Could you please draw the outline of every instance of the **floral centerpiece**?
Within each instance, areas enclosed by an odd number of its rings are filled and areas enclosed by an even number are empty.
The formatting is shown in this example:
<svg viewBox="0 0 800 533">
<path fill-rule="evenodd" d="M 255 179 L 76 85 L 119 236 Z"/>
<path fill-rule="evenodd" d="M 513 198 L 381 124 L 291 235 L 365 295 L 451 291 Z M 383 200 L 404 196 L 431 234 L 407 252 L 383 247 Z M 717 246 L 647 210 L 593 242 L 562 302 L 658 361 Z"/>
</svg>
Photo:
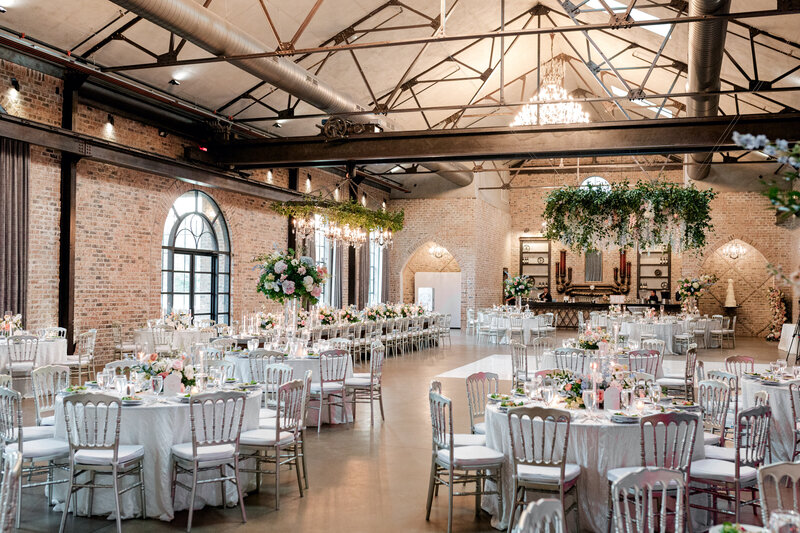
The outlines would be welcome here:
<svg viewBox="0 0 800 533">
<path fill-rule="evenodd" d="M 264 312 L 266 311 L 261 311 L 256 313 L 256 320 L 257 320 L 259 329 L 266 330 L 273 329 L 278 326 L 279 321 L 277 316 L 275 314 Z"/>
<path fill-rule="evenodd" d="M 337 319 L 337 312 L 333 308 L 326 306 L 320 306 L 318 310 L 318 318 L 321 325 L 331 325 L 336 323 Z"/>
<path fill-rule="evenodd" d="M 0 322 L 0 331 L 3 335 L 8 336 L 12 335 L 16 331 L 22 329 L 22 314 L 5 314 Z"/>
<path fill-rule="evenodd" d="M 357 309 L 353 306 L 350 306 L 341 310 L 340 315 L 341 320 L 348 323 L 353 323 L 360 322 L 361 318 Z"/>
<path fill-rule="evenodd" d="M 401 317 L 410 317 L 421 316 L 425 314 L 425 310 L 422 306 L 414 304 L 402 304 L 398 306 L 398 311 Z"/>
<path fill-rule="evenodd" d="M 383 316 L 378 306 L 371 306 L 365 308 L 363 312 L 365 319 L 371 321 L 375 321 L 379 320 L 383 318 Z"/>
<path fill-rule="evenodd" d="M 786 320 L 786 309 L 783 297 L 784 296 L 782 291 L 774 287 L 767 290 L 772 315 L 766 340 L 776 342 L 780 340 L 783 325 Z"/>
<path fill-rule="evenodd" d="M 328 277 L 327 269 L 324 265 L 316 266 L 312 257 L 295 255 L 294 250 L 290 249 L 286 252 L 280 252 L 276 251 L 270 254 L 260 256 L 255 259 L 258 263 L 255 268 L 261 271 L 256 289 L 265 295 L 268 299 L 282 303 L 295 299 L 301 299 L 312 305 L 316 305 L 322 293 L 322 285 Z"/>
<path fill-rule="evenodd" d="M 181 382 L 184 387 L 190 387 L 195 385 L 194 367 L 190 364 L 187 364 L 184 357 L 160 357 L 154 353 L 145 356 L 140 361 L 136 368 L 151 378 L 157 376 L 165 378 L 169 375 L 175 373 L 179 373 L 181 377 Z"/>
<path fill-rule="evenodd" d="M 696 307 L 697 299 L 719 280 L 717 276 L 712 274 L 704 274 L 697 278 L 687 278 L 678 281 L 678 294 L 679 294 L 683 311 L 689 313 L 694 313 L 697 311 Z"/>
<path fill-rule="evenodd" d="M 607 333 L 587 328 L 586 331 L 580 334 L 578 340 L 578 344 L 580 348 L 588 350 L 595 350 L 599 349 L 599 342 L 609 342 L 610 338 Z"/>
<path fill-rule="evenodd" d="M 381 314 L 385 318 L 395 318 L 400 316 L 397 310 L 391 305 L 381 304 L 380 309 Z"/>
<path fill-rule="evenodd" d="M 192 323 L 192 315 L 190 310 L 176 310 L 174 309 L 164 316 L 163 320 L 165 325 L 169 326 L 177 330 L 180 329 L 186 329 L 190 327 Z"/>
<path fill-rule="evenodd" d="M 636 385 L 636 381 L 628 370 L 628 366 L 616 363 L 610 369 L 610 380 L 603 387 L 604 389 L 609 387 L 614 386 L 620 389 L 633 389 Z"/>
<path fill-rule="evenodd" d="M 618 315 L 622 313 L 621 306 L 616 304 L 613 304 L 609 305 L 609 314 L 611 314 Z"/>
<path fill-rule="evenodd" d="M 590 382 L 582 379 L 568 370 L 562 369 L 557 369 L 549 372 L 547 376 L 559 389 L 568 408 L 572 409 L 583 408 L 585 407 L 583 400 L 582 393 L 585 385 L 588 391 L 591 385 Z"/>
<path fill-rule="evenodd" d="M 504 290 L 506 299 L 514 298 L 518 298 L 521 296 L 526 296 L 535 289 L 535 285 L 534 278 L 526 275 L 522 275 L 507 279 L 504 283 Z"/>
</svg>

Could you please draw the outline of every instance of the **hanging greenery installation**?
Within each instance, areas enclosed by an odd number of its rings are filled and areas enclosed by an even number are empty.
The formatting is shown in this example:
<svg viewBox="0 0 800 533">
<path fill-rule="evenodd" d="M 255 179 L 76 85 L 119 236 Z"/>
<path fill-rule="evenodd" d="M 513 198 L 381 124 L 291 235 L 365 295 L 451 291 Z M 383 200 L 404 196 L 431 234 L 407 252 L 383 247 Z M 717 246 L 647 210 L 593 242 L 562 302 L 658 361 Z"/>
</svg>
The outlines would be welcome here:
<svg viewBox="0 0 800 533">
<path fill-rule="evenodd" d="M 706 243 L 706 235 L 713 230 L 710 213 L 710 203 L 717 193 L 711 190 L 704 191 L 667 182 L 639 182 L 632 186 L 627 181 L 613 184 L 609 187 L 565 187 L 554 191 L 548 195 L 543 216 L 546 224 L 545 236 L 549 239 L 559 241 L 577 252 L 589 252 L 612 247 L 629 248 L 637 245 L 642 249 L 670 245 L 675 252 L 703 248 Z"/>
<path fill-rule="evenodd" d="M 340 202 L 322 199 L 314 199 L 302 201 L 274 202 L 271 206 L 272 210 L 284 216 L 289 216 L 299 219 L 307 219 L 315 215 L 319 215 L 329 221 L 343 227 L 347 225 L 353 228 L 361 228 L 367 232 L 374 231 L 391 231 L 393 234 L 402 230 L 404 221 L 404 211 L 371 210 L 354 201 Z"/>
</svg>

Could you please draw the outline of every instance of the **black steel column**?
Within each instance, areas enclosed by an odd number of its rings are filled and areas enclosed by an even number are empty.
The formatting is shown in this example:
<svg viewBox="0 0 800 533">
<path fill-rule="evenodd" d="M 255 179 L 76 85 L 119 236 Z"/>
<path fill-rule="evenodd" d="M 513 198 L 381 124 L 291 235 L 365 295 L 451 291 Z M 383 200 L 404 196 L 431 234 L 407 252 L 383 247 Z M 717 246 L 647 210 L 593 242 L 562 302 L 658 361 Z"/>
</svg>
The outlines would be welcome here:
<svg viewBox="0 0 800 533">
<path fill-rule="evenodd" d="M 67 330 L 68 353 L 72 353 L 74 349 L 75 330 L 74 325 L 75 293 L 75 259 L 77 166 L 80 156 L 62 151 L 60 167 L 60 195 L 61 209 L 59 255 L 58 324 Z M 65 75 L 61 125 L 65 129 L 73 129 L 73 119 L 77 106 L 77 90 L 87 77 L 69 72 Z"/>
<path fill-rule="evenodd" d="M 293 219 L 290 215 L 287 220 L 288 224 L 287 244 L 287 248 L 295 249 L 297 242 L 296 236 L 293 229 Z M 296 168 L 290 168 L 288 171 L 288 188 L 291 190 L 298 190 L 298 178 L 299 170 Z"/>
<path fill-rule="evenodd" d="M 348 249 L 348 277 L 347 281 L 348 293 L 348 305 L 356 305 L 357 296 L 356 273 L 356 264 L 357 262 L 356 249 L 351 246 Z M 358 193 L 358 185 L 363 181 L 363 177 L 357 176 L 355 172 L 355 163 L 349 161 L 346 166 L 347 170 L 347 175 L 350 179 L 348 184 L 350 201 L 359 202 Z"/>
</svg>

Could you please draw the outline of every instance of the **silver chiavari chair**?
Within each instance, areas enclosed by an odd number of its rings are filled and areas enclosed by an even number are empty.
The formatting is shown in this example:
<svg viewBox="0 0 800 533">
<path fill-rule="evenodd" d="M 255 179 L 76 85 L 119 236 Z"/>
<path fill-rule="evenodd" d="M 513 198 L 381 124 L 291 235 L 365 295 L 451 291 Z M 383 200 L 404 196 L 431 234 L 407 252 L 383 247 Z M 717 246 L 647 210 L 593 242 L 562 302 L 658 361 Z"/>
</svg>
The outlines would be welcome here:
<svg viewBox="0 0 800 533">
<path fill-rule="evenodd" d="M 800 464 L 791 462 L 782 462 L 763 466 L 758 470 L 758 482 L 762 523 L 769 524 L 769 518 L 772 511 L 777 510 L 789 510 L 800 511 L 800 500 L 797 496 L 800 492 Z M 792 497 L 787 498 L 788 494 Z"/>
<path fill-rule="evenodd" d="M 429 393 L 429 399 L 433 437 L 430 475 L 426 514 L 426 520 L 430 519 L 434 494 L 438 494 L 438 486 L 447 486 L 449 492 L 448 519 L 447 533 L 452 532 L 453 496 L 475 496 L 476 508 L 477 513 L 480 503 L 480 495 L 497 495 L 500 500 L 500 508 L 502 508 L 502 470 L 504 459 L 503 453 L 484 446 L 476 446 L 456 447 L 453 429 L 451 400 L 432 390 Z M 471 492 L 456 492 L 453 485 L 460 484 L 465 486 L 474 483 L 475 490 Z M 487 490 L 485 480 L 492 480 L 495 484 L 496 489 L 492 491 Z"/>
<path fill-rule="evenodd" d="M 726 419 L 728 415 L 731 391 L 729 386 L 725 382 L 718 380 L 704 380 L 698 384 L 698 403 L 702 410 L 704 423 L 704 446 L 724 446 L 726 434 Z"/>
<path fill-rule="evenodd" d="M 29 335 L 13 335 L 8 337 L 7 346 L 8 353 L 7 368 L 8 373 L 15 379 L 29 380 L 31 375 L 32 370 L 38 366 L 38 337 Z"/>
<path fill-rule="evenodd" d="M 614 503 L 613 511 L 618 533 L 647 533 L 657 530 L 661 532 L 683 532 L 686 519 L 686 500 L 687 486 L 685 474 L 678 470 L 660 467 L 646 467 L 627 474 L 615 482 L 612 487 Z M 667 503 L 674 495 L 675 507 L 674 512 L 668 509 Z M 670 527 L 669 515 L 674 515 L 674 521 Z"/>
<path fill-rule="evenodd" d="M 22 455 L 18 452 L 7 450 L 3 454 L 2 485 L 0 488 L 0 532 L 5 533 L 10 533 L 16 530 L 15 519 L 19 503 L 19 488 L 21 484 L 21 477 L 23 460 Z"/>
<path fill-rule="evenodd" d="M 55 426 L 54 414 L 55 410 L 55 405 L 58 394 L 70 385 L 70 370 L 68 366 L 54 365 L 49 365 L 34 369 L 31 375 L 32 385 L 36 411 L 36 422 L 37 426 L 42 426 L 51 427 Z"/>
<path fill-rule="evenodd" d="M 260 491 L 262 474 L 275 474 L 275 500 L 276 510 L 279 509 L 280 481 L 280 471 L 284 466 L 295 467 L 300 494 L 303 498 L 303 486 L 301 482 L 301 463 L 298 443 L 303 422 L 305 381 L 300 379 L 284 382 L 276 391 L 276 413 L 274 428 L 261 428 L 242 432 L 239 440 L 242 450 L 238 460 L 242 462 L 251 459 L 255 461 L 255 469 L 240 468 L 241 472 L 256 472 L 257 487 Z M 274 465 L 274 470 L 270 471 L 262 466 L 270 464 Z"/>
<path fill-rule="evenodd" d="M 90 380 L 92 375 L 96 373 L 95 362 L 95 352 L 97 329 L 91 329 L 78 336 L 77 343 L 74 354 L 67 357 L 66 365 L 72 367 L 77 367 L 77 372 L 78 382 Z"/>
<path fill-rule="evenodd" d="M 385 352 L 385 347 L 378 342 L 372 345 L 370 359 L 370 371 L 368 377 L 359 377 L 355 376 L 345 379 L 345 385 L 351 397 L 351 402 L 354 421 L 356 414 L 356 403 L 366 403 L 370 404 L 371 425 L 374 425 L 374 401 L 378 400 L 382 420 L 384 420 L 384 412 L 382 398 L 382 371 Z"/>
<path fill-rule="evenodd" d="M 563 508 L 559 500 L 551 498 L 543 498 L 529 504 L 521 514 L 519 521 L 513 533 L 567 533 Z"/>
<path fill-rule="evenodd" d="M 97 393 L 81 393 L 64 397 L 64 413 L 70 452 L 69 469 L 69 484 L 61 520 L 60 532 L 64 532 L 71 498 L 82 489 L 89 489 L 89 516 L 92 516 L 92 503 L 95 489 L 113 489 L 117 533 L 121 533 L 121 514 L 120 495 L 128 491 L 139 488 L 140 495 L 141 517 L 146 518 L 146 503 L 143 471 L 144 447 L 139 445 L 120 445 L 120 431 L 122 403 L 119 397 Z M 111 484 L 99 484 L 94 478 L 101 476 L 111 475 Z M 128 477 L 139 478 L 122 490 L 120 482 Z M 81 475 L 89 474 L 89 481 L 80 481 Z"/>
<path fill-rule="evenodd" d="M 522 386 L 521 384 L 529 380 L 528 370 L 527 347 L 520 342 L 512 341 L 511 346 L 512 352 L 511 356 L 512 364 L 512 390 Z"/>
<path fill-rule="evenodd" d="M 555 349 L 554 337 L 537 337 L 532 340 L 530 344 L 529 354 L 534 356 L 537 371 L 539 368 L 540 362 L 546 352 L 553 352 Z"/>
<path fill-rule="evenodd" d="M 584 370 L 586 356 L 585 355 L 585 350 L 573 348 L 556 348 L 554 351 L 554 356 L 557 368 L 569 370 L 574 373 L 583 374 L 585 369 Z"/>
<path fill-rule="evenodd" d="M 333 422 L 333 407 L 340 407 L 346 423 L 347 414 L 346 409 L 346 394 L 345 381 L 350 363 L 350 353 L 343 350 L 331 350 L 320 354 L 320 383 L 312 383 L 311 390 L 311 397 L 319 401 L 318 406 L 311 406 L 310 408 L 318 411 L 317 429 L 319 434 L 321 429 L 323 412 L 326 405 L 328 409 L 329 423 Z"/>
<path fill-rule="evenodd" d="M 694 391 L 695 373 L 697 358 L 697 348 L 696 344 L 690 344 L 686 352 L 685 369 L 684 374 L 667 374 L 657 380 L 658 384 L 663 388 L 666 388 L 668 393 L 672 393 L 689 401 L 694 401 L 695 397 Z"/>
<path fill-rule="evenodd" d="M 287 365 L 282 363 L 273 363 L 265 366 L 263 371 L 265 402 L 267 408 L 275 409 L 279 401 L 278 394 L 280 388 L 283 384 L 287 383 L 293 379 L 293 367 Z"/>
<path fill-rule="evenodd" d="M 230 391 L 219 391 L 211 393 L 203 393 L 192 396 L 190 403 L 191 442 L 173 445 L 171 449 L 173 462 L 172 477 L 172 499 L 174 504 L 176 487 L 179 487 L 191 493 L 187 526 L 187 532 L 191 530 L 197 484 L 219 483 L 223 497 L 225 493 L 225 482 L 231 482 L 236 486 L 238 502 L 241 509 L 242 523 L 246 523 L 246 514 L 242 494 L 239 471 L 240 439 L 246 395 L 242 392 Z M 198 479 L 200 472 L 218 472 L 218 477 Z M 191 476 L 191 484 L 187 485 L 179 480 L 181 475 Z M 233 474 L 226 474 L 226 468 L 230 470 Z"/>
<path fill-rule="evenodd" d="M 486 430 L 484 421 L 479 421 L 479 419 L 484 417 L 489 394 L 493 394 L 498 393 L 499 387 L 499 376 L 495 373 L 480 372 L 472 374 L 466 378 L 467 397 L 470 416 L 471 433 L 485 435 Z"/>
<path fill-rule="evenodd" d="M 526 496 L 529 490 L 538 494 L 543 492 L 557 494 L 565 517 L 574 507 L 577 517 L 578 495 L 578 486 L 577 481 L 580 475 L 580 465 L 567 462 L 567 456 L 570 428 L 570 414 L 564 410 L 541 407 L 521 407 L 510 410 L 508 414 L 509 436 L 511 442 L 513 466 L 512 473 L 514 488 L 512 493 L 514 499 L 509 524 L 509 531 L 512 527 L 517 509 L 527 505 Z M 580 519 L 576 517 L 576 530 L 580 530 Z M 568 507 L 566 499 L 572 495 L 572 502 Z M 542 427 L 547 427 L 547 431 L 542 431 Z"/>
<path fill-rule="evenodd" d="M 629 369 L 632 371 L 644 372 L 656 376 L 661 365 L 661 354 L 654 350 L 635 350 L 628 353 Z"/>
</svg>

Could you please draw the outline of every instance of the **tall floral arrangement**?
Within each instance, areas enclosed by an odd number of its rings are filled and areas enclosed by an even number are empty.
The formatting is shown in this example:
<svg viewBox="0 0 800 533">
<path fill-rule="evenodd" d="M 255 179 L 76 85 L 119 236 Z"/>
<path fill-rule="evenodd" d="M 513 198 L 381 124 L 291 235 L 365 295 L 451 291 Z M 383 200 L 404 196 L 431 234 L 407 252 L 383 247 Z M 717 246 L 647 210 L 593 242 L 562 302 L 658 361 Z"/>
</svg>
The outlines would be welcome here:
<svg viewBox="0 0 800 533">
<path fill-rule="evenodd" d="M 192 322 L 192 315 L 190 310 L 177 310 L 173 309 L 172 311 L 165 315 L 163 319 L 165 324 L 175 329 L 185 329 L 191 326 Z"/>
<path fill-rule="evenodd" d="M 785 296 L 782 291 L 774 287 L 767 289 L 768 297 L 772 316 L 770 321 L 769 330 L 766 336 L 766 340 L 776 342 L 780 340 L 783 325 L 786 320 L 786 309 L 783 297 Z"/>
<path fill-rule="evenodd" d="M 357 309 L 353 305 L 348 307 L 340 311 L 340 317 L 343 322 L 351 323 L 355 323 L 361 321 L 361 318 Z"/>
<path fill-rule="evenodd" d="M 292 299 L 304 300 L 312 305 L 317 304 L 322 292 L 322 285 L 326 280 L 328 276 L 327 268 L 323 265 L 317 266 L 312 258 L 295 254 L 294 250 L 290 249 L 285 252 L 274 251 L 270 254 L 263 255 L 253 259 L 258 263 L 255 268 L 260 271 L 257 290 L 265 295 L 268 299 L 282 303 Z"/>
<path fill-rule="evenodd" d="M 507 298 L 523 296 L 527 295 L 535 289 L 535 283 L 532 277 L 525 275 L 522 275 L 507 279 L 504 283 L 504 291 Z"/>
<path fill-rule="evenodd" d="M 578 342 L 579 347 L 583 349 L 594 350 L 599 349 L 599 344 L 602 342 L 609 342 L 610 338 L 608 334 L 598 330 L 592 330 L 591 328 L 587 328 L 584 332 L 579 335 Z"/>
<path fill-rule="evenodd" d="M 711 274 L 704 274 L 696 278 L 686 278 L 678 281 L 678 292 L 680 296 L 682 308 L 685 312 L 689 312 L 693 311 L 692 306 L 696 304 L 697 298 L 703 294 L 718 281 L 718 276 Z"/>
<path fill-rule="evenodd" d="M 16 331 L 22 329 L 22 314 L 5 314 L 0 322 L 0 332 L 6 336 L 11 335 Z"/>
<path fill-rule="evenodd" d="M 547 376 L 560 390 L 566 404 L 569 409 L 585 408 L 582 395 L 584 386 L 588 388 L 592 386 L 588 380 L 584 380 L 579 376 L 565 369 L 557 369 L 549 372 Z"/>
</svg>

